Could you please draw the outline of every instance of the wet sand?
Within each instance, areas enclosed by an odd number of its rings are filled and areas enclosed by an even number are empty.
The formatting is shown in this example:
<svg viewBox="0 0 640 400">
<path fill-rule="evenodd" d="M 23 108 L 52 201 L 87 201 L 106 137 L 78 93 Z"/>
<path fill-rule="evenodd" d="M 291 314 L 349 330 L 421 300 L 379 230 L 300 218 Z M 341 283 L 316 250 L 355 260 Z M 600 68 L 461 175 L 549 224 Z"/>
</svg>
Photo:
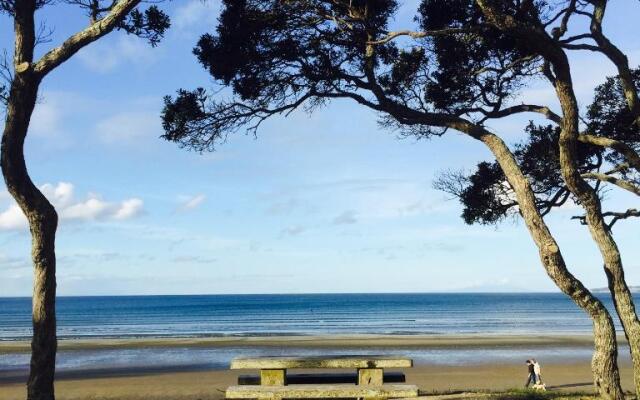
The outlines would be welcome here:
<svg viewBox="0 0 640 400">
<path fill-rule="evenodd" d="M 300 337 L 166 339 L 106 340 L 60 340 L 60 350 L 187 346 L 233 346 L 324 347 L 387 347 L 418 348 L 431 347 L 446 348 L 473 347 L 477 348 L 507 346 L 591 346 L 591 336 L 434 336 Z M 141 368 L 103 371 L 99 369 L 61 373 L 56 382 L 56 396 L 58 400 L 93 399 L 158 399 L 169 400 L 222 399 L 227 386 L 235 384 L 237 377 L 241 372 L 225 370 L 191 370 L 167 371 L 159 367 Z M 404 370 L 407 383 L 418 385 L 422 393 L 483 390 L 498 391 L 522 387 L 526 378 L 526 368 L 524 363 L 490 363 L 480 360 L 460 366 L 421 365 Z M 591 375 L 589 361 L 580 362 L 572 361 L 543 364 L 543 378 L 550 390 L 592 393 Z M 0 400 L 25 399 L 25 376 L 16 376 L 11 379 L 0 380 Z M 0 354 L 28 351 L 28 344 L 21 342 L 0 342 Z M 632 390 L 631 366 L 627 361 L 620 364 L 623 385 L 626 390 Z"/>
<path fill-rule="evenodd" d="M 352 336 L 284 336 L 262 337 L 227 337 L 181 338 L 100 339 L 79 339 L 59 340 L 58 350 L 85 350 L 119 348 L 160 347 L 209 347 L 260 346 L 321 348 L 326 347 L 426 347 L 473 347 L 477 348 L 503 346 L 591 346 L 593 342 L 591 335 L 406 335 L 356 335 Z M 29 351 L 31 345 L 26 341 L 0 342 L 0 353 L 25 352 Z M 618 339 L 621 344 L 625 339 L 621 336 Z"/>
</svg>

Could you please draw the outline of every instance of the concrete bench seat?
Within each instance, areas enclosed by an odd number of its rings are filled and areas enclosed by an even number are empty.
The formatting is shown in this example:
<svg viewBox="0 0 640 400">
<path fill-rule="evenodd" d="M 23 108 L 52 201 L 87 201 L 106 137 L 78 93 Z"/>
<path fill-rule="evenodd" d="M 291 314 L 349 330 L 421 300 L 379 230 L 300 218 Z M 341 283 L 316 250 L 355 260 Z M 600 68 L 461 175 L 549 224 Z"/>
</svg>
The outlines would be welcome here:
<svg viewBox="0 0 640 400">
<path fill-rule="evenodd" d="M 327 369 L 354 368 L 408 368 L 413 366 L 412 360 L 404 357 L 381 356 L 377 355 L 357 356 L 341 356 L 317 356 L 295 357 L 270 357 L 248 358 L 237 358 L 232 360 L 230 369 L 312 369 L 316 368 Z"/>
<path fill-rule="evenodd" d="M 377 398 L 393 398 L 416 397 L 418 394 L 418 389 L 416 385 L 396 384 L 370 385 L 338 384 L 296 384 L 298 385 L 278 386 L 246 385 L 231 386 L 227 389 L 225 398 L 230 399 L 259 399 L 308 398 L 312 399 L 331 398 L 368 398 L 372 399 Z"/>
<path fill-rule="evenodd" d="M 286 377 L 287 384 L 339 384 L 343 383 L 358 384 L 358 373 L 344 373 L 289 373 Z M 406 381 L 405 374 L 401 372 L 389 372 L 385 371 L 383 374 L 383 383 L 403 383 Z M 240 375 L 238 378 L 238 385 L 261 385 L 260 375 L 254 375 Z"/>
</svg>

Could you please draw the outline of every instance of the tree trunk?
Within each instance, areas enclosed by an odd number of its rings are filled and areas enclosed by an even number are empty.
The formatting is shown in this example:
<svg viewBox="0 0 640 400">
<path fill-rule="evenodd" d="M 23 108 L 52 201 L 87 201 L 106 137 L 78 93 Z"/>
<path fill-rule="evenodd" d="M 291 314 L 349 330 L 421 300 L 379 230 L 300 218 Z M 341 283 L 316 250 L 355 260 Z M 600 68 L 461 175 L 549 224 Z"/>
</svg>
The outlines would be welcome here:
<svg viewBox="0 0 640 400">
<path fill-rule="evenodd" d="M 15 41 L 14 64 L 15 76 L 12 82 L 8 101 L 5 125 L 0 148 L 0 162 L 5 182 L 8 190 L 27 217 L 32 237 L 32 256 L 34 268 L 34 286 L 32 304 L 33 335 L 31 344 L 32 352 L 27 390 L 28 400 L 54 400 L 54 380 L 56 352 L 57 348 L 55 306 L 56 285 L 55 274 L 56 265 L 55 250 L 55 234 L 57 226 L 57 215 L 54 208 L 34 184 L 29 177 L 24 158 L 24 144 L 31 116 L 35 106 L 40 78 L 33 70 L 32 66 L 34 39 L 34 24 L 35 0 L 22 0 L 16 3 L 14 15 Z"/>
<path fill-rule="evenodd" d="M 503 141 L 495 135 L 483 130 L 471 134 L 477 139 L 482 141 L 492 152 L 505 174 L 509 183 L 516 195 L 521 214 L 530 233 L 539 250 L 539 255 L 547 273 L 557 286 L 581 308 L 587 312 L 593 321 L 594 343 L 594 352 L 592 360 L 592 371 L 594 375 L 594 384 L 599 394 L 605 399 L 618 400 L 624 399 L 624 394 L 621 387 L 617 359 L 617 345 L 615 328 L 611 316 L 600 300 L 595 297 L 578 279 L 569 272 L 559 248 L 537 208 L 535 202 L 535 197 L 529 182 L 520 169 L 512 153 Z"/>
<path fill-rule="evenodd" d="M 572 86 L 569 62 L 562 48 L 545 31 L 543 26 L 529 23 L 522 23 L 511 16 L 504 15 L 494 3 L 488 0 L 476 0 L 488 22 L 520 41 L 521 46 L 529 51 L 534 50 L 553 66 L 549 79 L 554 84 L 563 112 L 559 144 L 560 150 L 560 164 L 563 177 L 570 191 L 584 203 L 588 215 L 587 219 L 592 235 L 599 246 L 605 261 L 610 288 L 615 288 L 612 292 L 617 311 L 623 321 L 625 333 L 629 337 L 634 365 L 634 376 L 637 390 L 640 371 L 634 353 L 636 333 L 629 331 L 628 325 L 624 321 L 631 319 L 631 312 L 635 315 L 632 299 L 624 281 L 624 276 L 618 250 L 610 234 L 602 224 L 594 224 L 598 219 L 603 223 L 599 200 L 593 190 L 581 177 L 576 168 L 576 145 L 578 137 L 578 109 Z M 599 367 L 604 376 L 614 372 L 618 375 L 615 358 L 601 358 L 594 354 L 593 364 L 594 370 Z M 598 313 L 594 308 L 594 334 L 598 336 L 598 331 L 605 326 L 598 323 L 604 319 L 604 311 Z M 602 339 L 603 352 L 609 345 L 611 333 L 615 344 L 615 330 Z M 577 304 L 580 300 L 576 297 L 572 296 Z M 600 340 L 596 336 L 596 349 Z M 600 306 L 596 308 L 602 307 L 601 303 L 594 298 Z M 621 390 L 620 393 L 610 393 L 622 396 Z"/>
<path fill-rule="evenodd" d="M 34 285 L 32 302 L 33 334 L 31 348 L 30 372 L 27 385 L 29 400 L 54 400 L 54 380 L 57 345 L 56 332 L 56 315 L 55 311 L 56 279 L 55 235 L 57 223 L 57 216 L 52 206 L 39 208 L 34 208 L 29 217 L 32 237 L 32 256 L 34 264 Z"/>
<path fill-rule="evenodd" d="M 567 187 L 578 199 L 585 210 L 587 224 L 592 237 L 599 249 L 603 259 L 610 292 L 618 315 L 622 323 L 626 337 L 629 343 L 632 360 L 634 367 L 634 381 L 636 394 L 640 396 L 640 322 L 637 316 L 633 299 L 625 279 L 622 259 L 616 243 L 602 215 L 601 203 L 596 192 L 581 176 L 577 168 L 576 144 L 579 133 L 578 118 L 578 107 L 572 86 L 569 63 L 566 59 L 561 59 L 555 64 L 556 76 L 556 90 L 563 112 L 563 119 L 559 142 L 561 171 Z"/>
</svg>

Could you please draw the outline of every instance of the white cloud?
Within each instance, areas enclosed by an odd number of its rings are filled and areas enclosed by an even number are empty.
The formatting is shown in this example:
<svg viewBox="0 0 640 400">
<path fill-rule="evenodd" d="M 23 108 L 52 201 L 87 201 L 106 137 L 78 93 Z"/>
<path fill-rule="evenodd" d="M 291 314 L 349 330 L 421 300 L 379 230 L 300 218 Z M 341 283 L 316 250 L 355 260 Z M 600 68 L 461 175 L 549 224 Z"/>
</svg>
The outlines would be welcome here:
<svg viewBox="0 0 640 400">
<path fill-rule="evenodd" d="M 0 230 L 15 230 L 22 229 L 27 227 L 27 221 L 22 211 L 17 204 L 12 204 L 10 207 L 0 214 Z"/>
<path fill-rule="evenodd" d="M 73 200 L 74 192 L 74 187 L 71 183 L 65 182 L 60 182 L 55 186 L 51 184 L 47 183 L 41 186 L 40 189 L 47 198 L 58 207 L 64 208 L 69 206 Z"/>
<path fill-rule="evenodd" d="M 102 141 L 108 144 L 131 144 L 141 139 L 148 138 L 156 139 L 159 135 L 161 131 L 160 118 L 157 113 L 141 112 L 122 112 L 102 120 L 97 123 L 96 130 Z"/>
<path fill-rule="evenodd" d="M 191 196 L 182 196 L 180 199 L 181 204 L 179 208 L 180 211 L 187 211 L 192 210 L 198 207 L 206 200 L 206 195 L 202 194 Z"/>
<path fill-rule="evenodd" d="M 78 54 L 78 59 L 89 69 L 94 72 L 103 73 L 108 73 L 113 71 L 125 64 L 137 66 L 147 66 L 153 63 L 157 58 L 158 49 L 154 49 L 144 40 L 132 35 L 120 35 L 111 40 L 99 41 L 81 50 Z"/>
<path fill-rule="evenodd" d="M 110 204 L 98 198 L 88 198 L 87 200 L 74 204 L 67 208 L 64 208 L 59 211 L 60 215 L 65 219 L 72 220 L 93 220 L 104 217 L 109 212 Z"/>
<path fill-rule="evenodd" d="M 119 202 L 104 201 L 98 194 L 89 194 L 85 200 L 76 200 L 74 194 L 74 187 L 71 183 L 61 182 L 56 185 L 44 184 L 39 188 L 43 193 L 56 208 L 61 221 L 85 221 L 108 220 L 125 220 L 134 218 L 144 213 L 144 204 L 142 200 L 137 198 L 132 198 Z M 12 203 L 4 212 L 0 213 L 0 230 L 20 230 L 28 227 L 26 218 L 17 204 Z"/>
<path fill-rule="evenodd" d="M 191 0 L 182 6 L 176 9 L 172 18 L 172 29 L 174 29 L 181 32 L 193 30 L 202 26 L 209 28 L 213 26 L 219 13 L 219 1 Z"/>
<path fill-rule="evenodd" d="M 114 214 L 112 218 L 119 220 L 125 220 L 133 218 L 142 214 L 143 212 L 144 203 L 141 199 L 137 198 L 132 198 L 122 202 L 119 207 Z"/>
</svg>

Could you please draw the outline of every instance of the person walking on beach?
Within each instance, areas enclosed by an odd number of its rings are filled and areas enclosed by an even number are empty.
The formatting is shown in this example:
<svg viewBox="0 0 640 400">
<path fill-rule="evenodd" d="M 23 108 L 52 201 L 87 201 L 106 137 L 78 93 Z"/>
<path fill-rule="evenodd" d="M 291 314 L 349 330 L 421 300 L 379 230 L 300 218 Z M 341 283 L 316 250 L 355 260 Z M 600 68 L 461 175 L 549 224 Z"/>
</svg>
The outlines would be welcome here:
<svg viewBox="0 0 640 400">
<path fill-rule="evenodd" d="M 540 364 L 535 359 L 531 359 L 531 360 L 533 364 L 533 370 L 535 378 L 535 384 L 538 385 L 542 385 L 541 370 Z"/>
<path fill-rule="evenodd" d="M 525 388 L 528 388 L 530 384 L 536 385 L 537 381 L 534 364 L 534 362 L 532 359 L 529 359 L 525 361 L 528 369 L 528 376 L 527 380 L 525 384 Z"/>
</svg>

